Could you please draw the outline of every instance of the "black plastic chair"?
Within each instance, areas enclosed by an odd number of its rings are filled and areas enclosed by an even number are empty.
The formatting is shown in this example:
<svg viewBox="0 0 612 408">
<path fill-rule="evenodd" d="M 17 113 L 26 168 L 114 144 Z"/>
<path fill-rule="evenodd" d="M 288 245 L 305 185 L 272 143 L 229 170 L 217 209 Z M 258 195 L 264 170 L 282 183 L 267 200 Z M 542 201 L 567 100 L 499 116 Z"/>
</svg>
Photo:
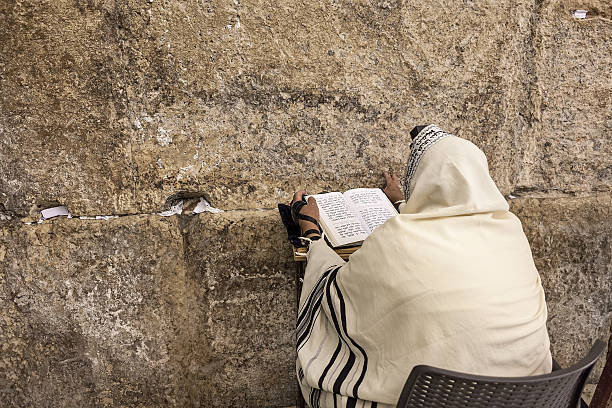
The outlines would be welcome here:
<svg viewBox="0 0 612 408">
<path fill-rule="evenodd" d="M 581 394 L 587 378 L 593 367 L 605 349 L 606 344 L 598 339 L 585 358 L 571 367 L 554 371 L 549 374 L 526 377 L 491 377 L 466 374 L 424 365 L 414 367 L 406 382 L 398 402 L 397 408 L 556 408 L 577 408 L 581 402 Z"/>
</svg>

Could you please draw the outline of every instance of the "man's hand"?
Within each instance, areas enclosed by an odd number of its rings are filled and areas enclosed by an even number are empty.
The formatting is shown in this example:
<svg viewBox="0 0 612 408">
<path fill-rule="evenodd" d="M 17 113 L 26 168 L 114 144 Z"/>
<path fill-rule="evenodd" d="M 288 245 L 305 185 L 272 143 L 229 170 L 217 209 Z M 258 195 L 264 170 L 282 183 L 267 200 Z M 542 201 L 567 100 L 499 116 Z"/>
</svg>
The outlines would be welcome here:
<svg viewBox="0 0 612 408">
<path fill-rule="evenodd" d="M 319 222 L 319 211 L 318 206 L 314 198 L 310 197 L 307 202 L 307 205 L 303 206 L 300 211 L 300 214 L 306 215 L 311 217 L 315 219 Z M 310 229 L 314 229 L 318 230 L 318 227 L 313 223 L 309 221 L 300 219 L 298 220 L 302 233 Z M 297 201 L 302 200 L 304 195 L 306 195 L 306 190 L 300 190 L 294 194 L 291 204 Z M 307 236 L 316 235 L 313 233 Z"/>
<path fill-rule="evenodd" d="M 392 203 L 396 203 L 396 202 L 404 199 L 404 195 L 400 187 L 398 177 L 395 175 L 390 175 L 386 172 L 384 172 L 385 182 L 386 180 L 386 185 L 383 191 L 387 196 Z"/>
</svg>

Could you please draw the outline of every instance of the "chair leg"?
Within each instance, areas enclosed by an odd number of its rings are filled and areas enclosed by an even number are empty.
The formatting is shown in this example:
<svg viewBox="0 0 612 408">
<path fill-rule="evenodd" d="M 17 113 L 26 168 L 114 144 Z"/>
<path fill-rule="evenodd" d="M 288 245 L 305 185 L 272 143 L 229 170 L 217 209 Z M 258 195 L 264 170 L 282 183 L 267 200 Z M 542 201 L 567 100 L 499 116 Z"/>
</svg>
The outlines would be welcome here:
<svg viewBox="0 0 612 408">
<path fill-rule="evenodd" d="M 553 358 L 552 361 L 552 370 L 553 372 L 559 370 L 563 369 L 562 368 L 558 362 Z M 588 404 L 583 400 L 585 399 L 580 398 L 577 408 L 589 408 Z M 606 406 L 602 407 L 605 408 L 605 407 Z"/>
<path fill-rule="evenodd" d="M 590 408 L 605 408 L 608 406 L 612 406 L 612 401 L 611 397 L 612 393 L 612 342 L 609 343 L 605 366 L 601 375 L 590 405 Z"/>
<path fill-rule="evenodd" d="M 552 361 L 552 370 L 553 372 L 558 370 L 562 369 L 562 368 L 557 361 L 553 358 Z"/>
</svg>

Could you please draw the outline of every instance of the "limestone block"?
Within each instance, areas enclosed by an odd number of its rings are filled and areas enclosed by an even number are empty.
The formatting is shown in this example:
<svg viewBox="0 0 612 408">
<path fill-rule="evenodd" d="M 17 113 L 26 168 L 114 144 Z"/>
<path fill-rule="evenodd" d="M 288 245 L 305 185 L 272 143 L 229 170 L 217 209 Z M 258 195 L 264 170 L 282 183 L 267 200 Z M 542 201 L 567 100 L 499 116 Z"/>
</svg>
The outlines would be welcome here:
<svg viewBox="0 0 612 408">
<path fill-rule="evenodd" d="M 511 209 L 521 220 L 526 234 L 529 240 L 536 265 L 540 273 L 545 290 L 549 312 L 548 327 L 552 345 L 553 356 L 565 367 L 583 357 L 597 338 L 608 340 L 612 321 L 612 251 L 610 239 L 612 224 L 610 213 L 612 206 L 611 199 L 609 195 L 589 198 L 541 199 L 519 199 L 511 201 Z"/>
<path fill-rule="evenodd" d="M 123 87 L 124 65 L 121 60 L 121 50 L 115 33 L 119 28 L 104 8 L 93 9 L 94 2 L 61 1 L 0 2 L 0 132 L 0 201 L 7 209 L 24 215 L 54 203 L 66 204 L 74 214 L 121 214 L 132 208 L 133 183 L 130 154 L 130 138 L 123 125 L 126 108 L 126 97 Z"/>
<path fill-rule="evenodd" d="M 18 407 L 35 406 L 57 407 L 152 406 L 182 406 L 184 375 L 183 365 L 188 364 L 187 319 L 184 265 L 182 261 L 182 240 L 176 220 L 136 216 L 103 221 L 68 219 L 57 219 L 37 225 L 4 224 L 0 231 L 0 382 L 0 398 L 4 406 Z"/>
<path fill-rule="evenodd" d="M 39 224 L 24 225 L 17 221 L 5 220 L 0 225 L 0 382 L 0 401 L 9 401 L 14 407 L 37 406 L 65 407 L 104 406 L 224 407 L 231 406 L 287 406 L 295 403 L 295 271 L 285 233 L 276 211 L 256 212 L 241 211 L 221 214 L 203 214 L 192 217 L 127 216 L 108 220 L 56 219 Z"/>
<path fill-rule="evenodd" d="M 276 211 L 256 212 L 240 212 L 202 215 L 193 218 L 185 230 L 186 257 L 190 291 L 195 299 L 190 308 L 190 318 L 193 322 L 195 343 L 191 356 L 188 378 L 190 401 L 191 406 L 211 407 L 248 406 L 258 407 L 273 406 L 288 406 L 295 403 L 296 390 L 295 363 L 295 321 L 296 317 L 294 267 L 286 234 Z M 198 351 L 206 343 L 206 352 Z"/>
<path fill-rule="evenodd" d="M 573 1 L 544 2 L 536 15 L 539 21 L 533 37 L 534 54 L 532 68 L 534 72 L 529 101 L 533 116 L 524 115 L 531 126 L 521 134 L 520 144 L 523 157 L 517 180 L 517 190 L 527 192 L 533 191 L 559 195 L 564 193 L 583 194 L 610 191 L 612 184 L 612 97 L 612 80 L 610 65 L 612 26 L 609 21 L 612 16 L 612 8 L 608 2 L 590 0 L 581 2 Z M 584 9 L 588 10 L 587 19 L 574 19 L 571 14 L 574 9 Z"/>
<path fill-rule="evenodd" d="M 180 192 L 205 193 L 218 208 L 270 208 L 302 185 L 314 191 L 380 185 L 382 169 L 402 173 L 409 150 L 409 131 L 414 125 L 432 122 L 478 143 L 488 155 L 494 177 L 503 193 L 511 192 L 517 167 L 516 116 L 525 99 L 527 39 L 532 30 L 533 3 L 521 0 L 511 3 L 436 0 L 428 3 L 384 2 L 265 2 L 260 0 L 153 2 L 131 0 L 119 2 L 40 2 L 2 5 L 2 87 L 0 126 L 0 202 L 21 216 L 44 204 L 65 203 L 74 215 L 125 214 L 160 211 L 168 197 Z"/>
<path fill-rule="evenodd" d="M 178 190 L 206 192 L 214 205 L 221 208 L 272 207 L 302 185 L 313 191 L 379 185 L 381 170 L 391 169 L 402 174 L 408 153 L 409 131 L 416 124 L 434 122 L 476 142 L 487 151 L 495 178 L 504 192 L 510 192 L 516 157 L 513 137 L 507 136 L 511 123 L 506 115 L 518 106 L 524 92 L 513 82 L 523 66 L 516 63 L 523 50 L 523 35 L 528 34 L 530 3 L 520 1 L 511 6 L 490 2 L 482 4 L 442 1 L 414 4 L 395 2 L 286 2 L 282 3 L 246 0 L 235 3 L 214 1 L 204 6 L 197 2 L 173 3 L 153 2 L 149 24 L 126 40 L 126 53 L 133 60 L 129 84 L 130 121 L 138 124 L 133 142 L 138 201 L 159 203 Z M 143 15 L 136 5 L 130 15 Z M 161 67 L 151 76 L 152 66 Z"/>
</svg>

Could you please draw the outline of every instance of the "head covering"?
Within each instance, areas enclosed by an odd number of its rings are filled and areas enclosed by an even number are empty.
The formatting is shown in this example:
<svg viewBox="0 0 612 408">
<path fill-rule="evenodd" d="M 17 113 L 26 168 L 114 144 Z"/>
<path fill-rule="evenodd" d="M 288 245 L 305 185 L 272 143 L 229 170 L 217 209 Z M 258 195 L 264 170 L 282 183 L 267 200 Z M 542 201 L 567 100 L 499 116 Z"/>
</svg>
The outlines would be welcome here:
<svg viewBox="0 0 612 408">
<path fill-rule="evenodd" d="M 405 184 L 405 195 L 407 202 L 401 208 L 402 214 L 418 214 L 423 217 L 428 216 L 449 216 L 508 210 L 509 206 L 490 176 L 486 157 L 482 151 L 472 143 L 446 132 L 434 125 L 429 125 L 422 130 L 413 141 L 406 171 Z"/>
</svg>

